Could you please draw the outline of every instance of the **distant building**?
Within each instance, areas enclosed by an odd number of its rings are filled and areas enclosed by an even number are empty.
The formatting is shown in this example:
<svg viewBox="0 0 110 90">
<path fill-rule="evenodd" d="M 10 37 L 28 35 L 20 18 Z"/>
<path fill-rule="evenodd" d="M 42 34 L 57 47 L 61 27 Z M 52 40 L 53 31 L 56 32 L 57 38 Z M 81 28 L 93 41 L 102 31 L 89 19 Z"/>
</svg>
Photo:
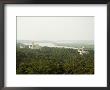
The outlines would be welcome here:
<svg viewBox="0 0 110 90">
<path fill-rule="evenodd" d="M 88 54 L 88 51 L 83 49 L 85 48 L 83 47 L 81 48 L 79 48 L 78 51 L 80 55 L 87 54 Z"/>
<path fill-rule="evenodd" d="M 36 45 L 34 41 L 31 43 L 26 43 L 20 44 L 20 48 L 25 48 L 36 49 L 40 49 L 42 47 L 37 44 Z"/>
</svg>

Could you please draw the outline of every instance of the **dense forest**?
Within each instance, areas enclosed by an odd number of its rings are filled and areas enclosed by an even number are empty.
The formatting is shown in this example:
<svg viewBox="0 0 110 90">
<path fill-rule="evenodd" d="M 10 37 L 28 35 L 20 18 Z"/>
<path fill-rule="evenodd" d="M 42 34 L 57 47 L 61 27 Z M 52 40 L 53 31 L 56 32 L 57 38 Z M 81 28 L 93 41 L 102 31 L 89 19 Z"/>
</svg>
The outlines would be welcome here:
<svg viewBox="0 0 110 90">
<path fill-rule="evenodd" d="M 66 48 L 45 47 L 43 47 L 39 49 L 20 48 L 16 48 L 16 73 L 19 74 L 94 74 L 94 50 L 92 49 L 88 49 L 88 52 L 90 53 L 81 55 L 76 51 L 78 50 Z"/>
</svg>

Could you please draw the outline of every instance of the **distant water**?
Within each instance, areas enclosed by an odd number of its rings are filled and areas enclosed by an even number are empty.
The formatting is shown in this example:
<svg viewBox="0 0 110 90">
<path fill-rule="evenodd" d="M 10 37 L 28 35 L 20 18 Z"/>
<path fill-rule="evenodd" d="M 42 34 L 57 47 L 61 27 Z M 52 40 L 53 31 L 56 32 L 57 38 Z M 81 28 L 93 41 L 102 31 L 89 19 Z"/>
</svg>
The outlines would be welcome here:
<svg viewBox="0 0 110 90">
<path fill-rule="evenodd" d="M 56 46 L 52 43 L 38 43 L 40 46 L 44 47 L 45 46 L 50 47 L 54 47 Z"/>
<path fill-rule="evenodd" d="M 64 46 L 59 46 L 55 45 L 52 43 L 36 43 L 39 45 L 43 47 L 45 46 L 48 47 L 54 47 L 65 48 L 69 48 L 76 49 L 78 48 Z"/>
</svg>

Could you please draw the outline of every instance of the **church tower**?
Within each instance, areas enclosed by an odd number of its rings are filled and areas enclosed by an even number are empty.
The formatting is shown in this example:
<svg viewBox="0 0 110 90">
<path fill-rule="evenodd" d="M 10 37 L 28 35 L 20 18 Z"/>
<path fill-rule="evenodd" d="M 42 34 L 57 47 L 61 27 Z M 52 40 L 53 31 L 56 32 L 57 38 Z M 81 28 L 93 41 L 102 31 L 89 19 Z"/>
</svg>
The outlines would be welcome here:
<svg viewBox="0 0 110 90">
<path fill-rule="evenodd" d="M 34 40 L 32 43 L 32 49 L 34 49 L 35 43 L 34 45 Z"/>
</svg>

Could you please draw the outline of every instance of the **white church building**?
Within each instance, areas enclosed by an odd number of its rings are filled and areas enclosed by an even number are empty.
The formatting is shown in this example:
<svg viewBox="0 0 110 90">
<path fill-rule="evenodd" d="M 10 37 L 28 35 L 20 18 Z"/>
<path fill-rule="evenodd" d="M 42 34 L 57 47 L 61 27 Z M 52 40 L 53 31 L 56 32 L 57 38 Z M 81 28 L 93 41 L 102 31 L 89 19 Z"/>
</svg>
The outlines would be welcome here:
<svg viewBox="0 0 110 90">
<path fill-rule="evenodd" d="M 78 53 L 81 55 L 86 54 L 88 54 L 88 51 L 83 49 L 85 48 L 83 47 L 78 49 Z"/>
<path fill-rule="evenodd" d="M 20 45 L 20 48 L 25 48 L 36 49 L 40 49 L 42 47 L 40 46 L 36 43 L 34 41 L 31 43 L 24 43 Z"/>
</svg>

